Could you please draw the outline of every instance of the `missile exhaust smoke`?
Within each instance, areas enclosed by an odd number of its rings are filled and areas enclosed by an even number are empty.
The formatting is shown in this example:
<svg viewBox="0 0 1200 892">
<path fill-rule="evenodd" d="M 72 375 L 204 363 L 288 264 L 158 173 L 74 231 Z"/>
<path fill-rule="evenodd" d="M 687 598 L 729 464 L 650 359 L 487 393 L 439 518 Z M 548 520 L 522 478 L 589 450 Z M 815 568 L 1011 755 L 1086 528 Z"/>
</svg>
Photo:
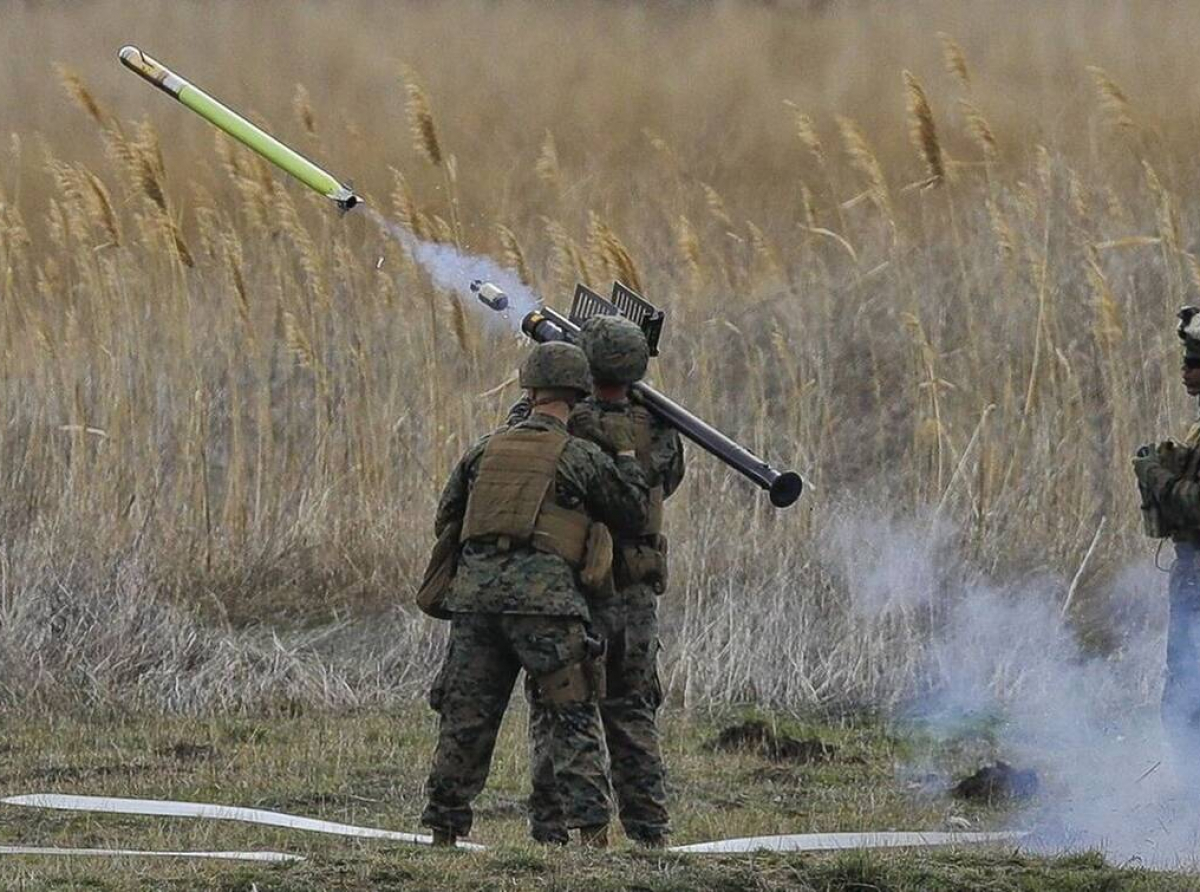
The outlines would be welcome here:
<svg viewBox="0 0 1200 892">
<path fill-rule="evenodd" d="M 389 220 L 373 208 L 365 207 L 366 214 L 384 234 L 401 244 L 409 255 L 428 275 L 435 286 L 450 293 L 466 307 L 486 320 L 486 324 L 495 331 L 498 319 L 515 332 L 519 332 L 522 319 L 541 305 L 539 298 L 513 271 L 503 267 L 489 256 L 468 254 L 452 245 L 421 240 L 402 225 Z M 468 299 L 464 292 L 469 283 L 472 298 Z"/>
<path fill-rule="evenodd" d="M 361 198 L 348 186 L 311 161 L 249 121 L 136 46 L 122 47 L 118 55 L 121 64 L 144 80 L 316 192 L 333 201 L 343 213 L 361 205 Z M 427 272 L 434 285 L 463 299 L 463 289 L 469 284 L 479 301 L 466 301 L 472 308 L 485 307 L 490 326 L 500 317 L 519 331 L 520 318 L 540 306 L 540 302 L 530 289 L 514 274 L 486 256 L 465 254 L 453 246 L 418 239 L 414 234 L 368 207 L 367 213 L 386 235 L 400 242 L 415 262 Z M 512 308 L 516 321 L 505 311 Z"/>
</svg>

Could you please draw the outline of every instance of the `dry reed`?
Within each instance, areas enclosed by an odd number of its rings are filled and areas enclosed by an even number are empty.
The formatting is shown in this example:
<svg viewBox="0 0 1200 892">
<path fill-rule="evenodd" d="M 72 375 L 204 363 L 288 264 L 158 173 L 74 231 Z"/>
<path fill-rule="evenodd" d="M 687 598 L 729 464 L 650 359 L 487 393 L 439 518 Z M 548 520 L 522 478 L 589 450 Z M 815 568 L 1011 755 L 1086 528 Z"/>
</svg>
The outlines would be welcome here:
<svg viewBox="0 0 1200 892">
<path fill-rule="evenodd" d="M 1056 608 L 1086 553 L 1088 573 L 1071 585 L 1071 620 L 1086 641 L 1113 641 L 1112 580 L 1146 555 L 1126 456 L 1141 441 L 1180 433 L 1193 410 L 1173 387 L 1173 310 L 1200 291 L 1192 150 L 1199 127 L 1186 77 L 1197 27 L 1170 9 L 1153 27 L 1111 3 L 1018 4 L 1023 13 L 956 4 L 896 10 L 885 33 L 861 25 L 849 3 L 816 16 L 764 10 L 713 28 L 716 4 L 639 10 L 620 5 L 348 4 L 338 19 L 288 7 L 282 29 L 315 50 L 259 43 L 250 8 L 222 1 L 220 18 L 134 0 L 150 39 L 189 21 L 199 47 L 227 37 L 236 73 L 181 47 L 177 67 L 345 173 L 415 235 L 494 255 L 561 308 L 579 279 L 601 289 L 618 277 L 670 311 L 654 379 L 670 394 L 760 453 L 809 473 L 815 488 L 795 510 L 773 513 L 745 482 L 694 449 L 686 483 L 670 505 L 673 583 L 662 603 L 670 694 L 692 704 L 749 698 L 797 706 L 896 702 L 920 684 L 924 656 L 964 565 L 1013 584 L 1057 572 Z M 20 65 L 0 89 L 9 139 L 0 171 L 0 464 L 5 606 L 0 651 L 6 700 L 140 701 L 171 709 L 255 708 L 285 700 L 340 707 L 408 695 L 426 680 L 437 647 L 429 626 L 399 604 L 421 566 L 442 476 L 462 448 L 503 418 L 521 348 L 433 289 L 408 255 L 360 216 L 342 218 L 256 158 L 148 90 L 109 59 L 91 64 L 91 40 L 118 41 L 109 0 L 50 14 L 32 6 L 0 34 L 0 50 L 23 61 L 32 44 L 80 69 L 59 73 L 70 99 Z M 932 554 L 940 599 L 923 614 L 866 610 L 831 529 L 862 545 L 934 513 L 947 531 Z M 1031 54 L 1018 72 L 1005 63 L 1043 35 L 1086 34 L 1052 58 Z M 912 179 L 911 139 L 930 183 L 955 180 L 935 198 L 890 186 Z M 276 645 L 248 630 L 326 628 L 344 651 L 286 632 Z M 598 37 L 585 55 L 543 52 L 583 27 Z M 510 34 L 494 60 L 477 53 L 478 32 Z M 388 101 L 396 58 L 411 59 L 402 95 Z M 733 39 L 762 49 L 752 65 L 729 61 Z M 657 47 L 654 55 L 627 51 L 635 32 Z M 363 53 L 338 51 L 352 23 Z"/>
</svg>

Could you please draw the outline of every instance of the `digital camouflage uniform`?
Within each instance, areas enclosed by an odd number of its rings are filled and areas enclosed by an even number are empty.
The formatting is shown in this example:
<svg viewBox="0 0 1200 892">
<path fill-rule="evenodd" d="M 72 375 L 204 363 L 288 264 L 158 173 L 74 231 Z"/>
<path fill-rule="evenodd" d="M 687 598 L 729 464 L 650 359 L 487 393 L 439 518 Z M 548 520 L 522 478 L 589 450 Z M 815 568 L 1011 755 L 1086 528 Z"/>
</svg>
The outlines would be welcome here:
<svg viewBox="0 0 1200 892">
<path fill-rule="evenodd" d="M 617 533 L 615 552 L 615 597 L 598 603 L 593 611 L 593 625 L 606 638 L 606 692 L 601 702 L 601 714 L 611 765 L 611 778 L 626 836 L 643 843 L 661 843 L 670 831 L 666 800 L 666 775 L 655 718 L 663 697 L 657 667 L 659 648 L 657 602 L 666 584 L 666 540 L 660 533 L 662 500 L 676 490 L 684 474 L 684 457 L 679 435 L 644 409 L 626 400 L 605 403 L 593 397 L 577 403 L 569 422 L 571 432 L 611 448 L 610 430 L 619 424 L 632 431 L 639 461 L 651 488 L 651 517 L 634 535 Z M 535 689 L 528 688 L 531 701 L 530 735 L 534 776 L 529 808 L 533 837 L 547 841 L 564 841 L 563 809 L 557 797 L 550 751 L 551 715 L 540 702 Z M 514 405 L 509 421 L 517 421 L 529 412 L 527 400 Z"/>
<path fill-rule="evenodd" d="M 1170 441 L 1141 448 L 1134 462 L 1148 535 L 1172 539 L 1176 556 L 1169 576 L 1169 611 L 1166 671 L 1161 707 L 1164 729 L 1181 768 L 1196 774 L 1200 770 L 1200 666 L 1200 420 L 1191 427 L 1182 445 Z M 1179 333 L 1185 345 L 1185 361 L 1200 361 L 1200 312 L 1187 308 L 1181 312 Z"/>
<path fill-rule="evenodd" d="M 588 641 L 589 606 L 574 569 L 562 556 L 543 549 L 535 539 L 523 543 L 502 537 L 468 536 L 472 523 L 472 491 L 481 485 L 481 466 L 513 437 L 560 443 L 545 504 L 583 514 L 618 530 L 638 529 L 646 518 L 647 488 L 642 471 L 632 456 L 609 457 L 594 444 L 568 435 L 565 425 L 549 415 L 536 413 L 523 423 L 484 438 L 469 450 L 452 473 L 440 500 L 435 526 L 439 535 L 450 525 L 464 523 L 464 541 L 445 607 L 452 615 L 448 652 L 430 695 L 430 704 L 439 715 L 439 738 L 427 784 L 428 803 L 421 818 L 424 825 L 459 837 L 468 834 L 472 824 L 471 802 L 485 784 L 497 734 L 516 679 L 523 668 L 552 706 L 548 711 L 549 756 L 568 827 L 602 825 L 608 821 L 609 805 L 602 736 L 593 690 L 551 696 L 541 689 L 568 686 L 596 650 Z"/>
</svg>

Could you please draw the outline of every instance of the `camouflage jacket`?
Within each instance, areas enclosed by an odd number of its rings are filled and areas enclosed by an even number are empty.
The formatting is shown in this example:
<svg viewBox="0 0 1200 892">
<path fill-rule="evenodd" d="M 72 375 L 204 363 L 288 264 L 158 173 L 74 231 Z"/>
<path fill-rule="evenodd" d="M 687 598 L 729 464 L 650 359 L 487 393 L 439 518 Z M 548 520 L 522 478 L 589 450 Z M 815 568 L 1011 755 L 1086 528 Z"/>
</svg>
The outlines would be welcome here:
<svg viewBox="0 0 1200 892">
<path fill-rule="evenodd" d="M 1174 542 L 1200 545 L 1200 420 L 1190 428 L 1181 449 L 1175 450 L 1178 455 L 1170 465 L 1174 479 L 1155 494 L 1164 520 Z"/>
<path fill-rule="evenodd" d="M 685 473 L 684 453 L 680 437 L 676 430 L 651 414 L 651 442 L 648 459 L 641 463 L 649 488 L 661 486 L 664 498 L 672 495 L 681 483 Z M 577 404 L 567 427 L 575 434 L 577 426 L 575 422 L 583 413 L 592 412 L 628 414 L 631 407 L 630 401 L 610 402 L 602 401 L 594 397 L 589 397 Z M 507 425 L 514 425 L 529 417 L 532 404 L 527 396 L 516 402 L 510 410 Z M 614 526 L 612 530 L 615 537 L 620 538 L 622 534 Z"/>
<path fill-rule="evenodd" d="M 559 556 L 525 547 L 503 550 L 488 542 L 470 542 L 463 544 L 454 581 L 445 606 L 451 612 L 530 614 L 590 617 L 587 600 L 570 565 Z M 648 484 L 637 460 L 629 456 L 610 457 L 593 443 L 570 436 L 556 468 L 555 501 L 563 507 L 580 510 L 616 531 L 635 530 L 646 521 Z M 447 526 L 464 519 L 468 497 L 488 435 L 470 448 L 453 471 L 442 493 L 435 521 L 435 534 L 439 536 Z M 535 413 L 515 426 L 525 429 L 566 431 L 565 425 L 551 416 Z"/>
</svg>

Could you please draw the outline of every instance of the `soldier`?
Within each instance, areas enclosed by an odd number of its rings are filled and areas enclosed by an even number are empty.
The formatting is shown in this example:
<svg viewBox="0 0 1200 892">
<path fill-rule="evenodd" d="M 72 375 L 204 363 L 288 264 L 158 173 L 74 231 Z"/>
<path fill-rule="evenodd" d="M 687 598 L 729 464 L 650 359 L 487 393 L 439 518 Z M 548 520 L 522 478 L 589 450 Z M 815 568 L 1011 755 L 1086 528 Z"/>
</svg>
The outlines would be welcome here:
<svg viewBox="0 0 1200 892">
<path fill-rule="evenodd" d="M 1172 538 L 1176 556 L 1169 579 L 1169 615 L 1166 675 L 1161 706 L 1163 725 L 1181 768 L 1196 772 L 1195 762 L 1200 753 L 1200 421 L 1191 427 L 1183 444 L 1168 441 L 1141 447 L 1133 461 L 1140 491 L 1146 533 L 1154 538 Z M 1187 307 L 1180 311 L 1178 333 L 1184 344 L 1182 382 L 1189 396 L 1200 397 L 1200 309 Z"/>
<path fill-rule="evenodd" d="M 679 434 L 629 399 L 629 385 L 644 377 L 650 356 L 646 338 L 639 327 L 623 317 L 599 316 L 585 321 L 579 337 L 595 382 L 594 396 L 577 404 L 570 417 L 569 429 L 612 452 L 631 438 L 636 445 L 636 455 L 651 487 L 649 518 L 637 528 L 617 532 L 614 562 L 615 598 L 601 603 L 592 618 L 606 640 L 606 692 L 601 702 L 601 715 L 611 763 L 612 780 L 623 828 L 630 839 L 648 847 L 664 846 L 670 829 L 666 803 L 666 779 L 655 716 L 663 698 L 657 670 L 658 649 L 657 600 L 666 586 L 666 541 L 661 532 L 663 500 L 675 491 L 685 471 Z M 565 842 L 566 834 L 550 758 L 552 717 L 532 687 L 530 733 L 533 758 L 533 791 L 530 802 L 532 836 L 544 842 Z M 519 402 L 510 418 L 519 418 L 528 408 Z"/>
<path fill-rule="evenodd" d="M 618 441 L 614 458 L 590 442 L 568 435 L 566 423 L 572 404 L 591 390 L 586 356 L 574 345 L 555 343 L 536 346 L 521 367 L 520 382 L 533 405 L 529 419 L 484 438 L 465 454 L 447 482 L 437 511 L 435 532 L 461 523 L 457 571 L 441 606 L 452 618 L 447 656 L 430 694 L 430 704 L 439 715 L 439 738 L 426 788 L 428 799 L 421 823 L 433 829 L 435 845 L 450 846 L 471 830 L 471 803 L 486 781 L 497 733 L 516 678 L 523 668 L 547 708 L 547 751 L 567 827 L 584 828 L 585 843 L 608 823 L 609 799 L 597 705 L 600 685 L 599 642 L 588 630 L 589 605 L 579 580 L 598 576 L 597 562 L 610 564 L 612 551 L 606 527 L 628 535 L 646 524 L 647 486 L 631 442 Z"/>
</svg>

